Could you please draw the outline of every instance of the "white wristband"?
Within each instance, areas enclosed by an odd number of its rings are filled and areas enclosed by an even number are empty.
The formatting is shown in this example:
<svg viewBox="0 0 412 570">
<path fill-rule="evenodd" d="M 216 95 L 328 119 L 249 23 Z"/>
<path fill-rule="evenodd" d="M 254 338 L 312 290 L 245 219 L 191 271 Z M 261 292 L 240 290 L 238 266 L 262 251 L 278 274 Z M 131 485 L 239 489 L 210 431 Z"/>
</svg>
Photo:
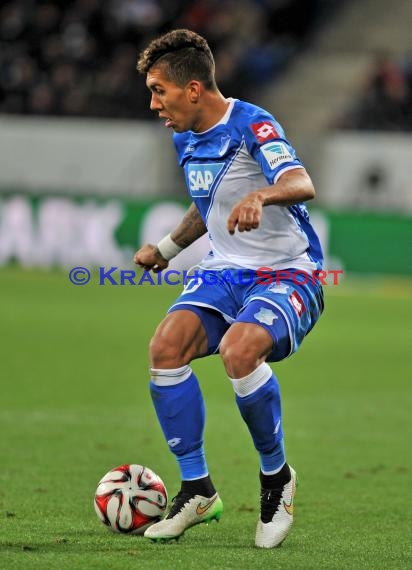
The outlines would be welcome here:
<svg viewBox="0 0 412 570">
<path fill-rule="evenodd" d="M 181 252 L 183 248 L 177 245 L 172 239 L 169 234 L 161 239 L 157 245 L 157 248 L 164 259 L 168 261 L 173 258 Z"/>
</svg>

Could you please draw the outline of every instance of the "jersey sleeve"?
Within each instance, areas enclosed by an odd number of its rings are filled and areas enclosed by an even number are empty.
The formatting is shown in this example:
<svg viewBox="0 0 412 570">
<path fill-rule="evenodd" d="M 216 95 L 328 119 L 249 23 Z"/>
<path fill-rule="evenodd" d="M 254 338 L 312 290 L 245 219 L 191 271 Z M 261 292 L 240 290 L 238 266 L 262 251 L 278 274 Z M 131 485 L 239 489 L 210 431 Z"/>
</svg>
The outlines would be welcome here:
<svg viewBox="0 0 412 570">
<path fill-rule="evenodd" d="M 245 127 L 245 141 L 248 152 L 260 166 L 269 184 L 275 183 L 284 171 L 296 168 L 304 168 L 302 162 L 297 158 L 295 150 L 290 144 L 285 137 L 285 133 L 280 125 L 272 116 L 263 114 L 250 117 L 248 123 Z"/>
</svg>

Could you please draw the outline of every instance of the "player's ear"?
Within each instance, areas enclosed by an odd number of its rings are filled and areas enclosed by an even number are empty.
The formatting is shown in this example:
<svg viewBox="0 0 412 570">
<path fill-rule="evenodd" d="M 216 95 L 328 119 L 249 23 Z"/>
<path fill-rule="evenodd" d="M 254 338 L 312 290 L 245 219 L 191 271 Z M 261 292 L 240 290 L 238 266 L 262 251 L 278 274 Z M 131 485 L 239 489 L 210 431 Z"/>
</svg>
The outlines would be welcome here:
<svg viewBox="0 0 412 570">
<path fill-rule="evenodd" d="M 193 103 L 197 103 L 200 97 L 201 92 L 202 90 L 202 86 L 200 82 L 195 80 L 192 80 L 187 84 L 186 88 L 189 101 Z"/>
</svg>

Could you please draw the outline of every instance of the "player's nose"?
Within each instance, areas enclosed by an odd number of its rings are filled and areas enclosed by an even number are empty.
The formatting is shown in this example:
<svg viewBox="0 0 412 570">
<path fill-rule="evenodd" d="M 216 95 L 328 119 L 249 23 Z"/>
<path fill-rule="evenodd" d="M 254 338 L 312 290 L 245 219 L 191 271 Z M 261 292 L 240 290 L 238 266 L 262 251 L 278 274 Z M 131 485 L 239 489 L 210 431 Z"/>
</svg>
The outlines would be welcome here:
<svg viewBox="0 0 412 570">
<path fill-rule="evenodd" d="M 150 105 L 150 109 L 153 111 L 160 110 L 162 107 L 161 103 L 159 99 L 156 95 L 157 94 L 152 93 Z"/>
</svg>

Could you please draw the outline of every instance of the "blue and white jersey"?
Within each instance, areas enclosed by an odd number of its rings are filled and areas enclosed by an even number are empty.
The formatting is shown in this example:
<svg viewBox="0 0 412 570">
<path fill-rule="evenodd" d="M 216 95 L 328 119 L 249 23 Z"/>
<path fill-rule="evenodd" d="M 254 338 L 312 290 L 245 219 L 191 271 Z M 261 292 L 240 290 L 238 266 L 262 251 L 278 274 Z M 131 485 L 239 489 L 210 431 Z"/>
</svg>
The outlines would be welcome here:
<svg viewBox="0 0 412 570">
<path fill-rule="evenodd" d="M 205 132 L 197 133 L 191 131 L 173 134 L 180 164 L 183 168 L 189 193 L 200 212 L 209 233 L 211 251 L 199 265 L 208 269 L 243 268 L 256 269 L 263 266 L 279 269 L 294 268 L 310 271 L 321 268 L 323 259 L 319 240 L 310 222 L 308 213 L 304 204 L 289 206 L 268 205 L 264 207 L 260 227 L 249 232 L 237 232 L 230 236 L 226 227 L 228 217 L 234 205 L 251 192 L 274 183 L 289 169 L 304 168 L 285 136 L 283 129 L 269 113 L 254 105 L 235 99 L 227 99 L 230 103 L 227 111 L 221 121 Z"/>
</svg>

